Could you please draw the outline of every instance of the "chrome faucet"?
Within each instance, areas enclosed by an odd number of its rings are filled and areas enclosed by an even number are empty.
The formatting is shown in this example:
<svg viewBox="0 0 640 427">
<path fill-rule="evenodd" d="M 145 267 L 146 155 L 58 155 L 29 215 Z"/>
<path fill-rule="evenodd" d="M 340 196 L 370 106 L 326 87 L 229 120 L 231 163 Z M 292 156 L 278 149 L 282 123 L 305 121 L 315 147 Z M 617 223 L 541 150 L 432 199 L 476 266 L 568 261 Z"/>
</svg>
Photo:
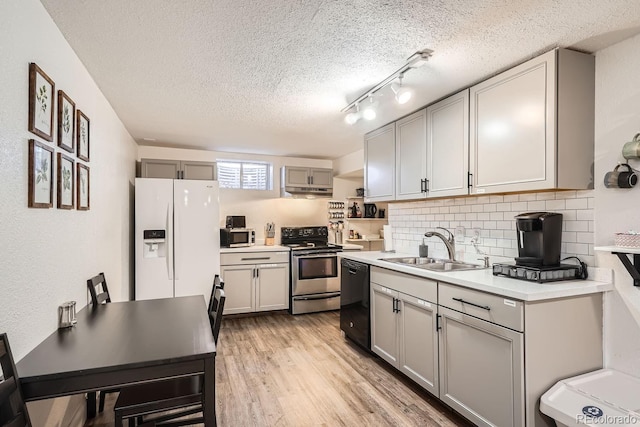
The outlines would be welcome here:
<svg viewBox="0 0 640 427">
<path fill-rule="evenodd" d="M 448 251 L 449 259 L 455 261 L 455 244 L 454 235 L 448 229 L 441 227 L 435 227 L 436 229 L 440 229 L 445 231 L 448 233 L 448 237 L 446 237 L 442 234 L 438 232 L 434 231 L 429 231 L 424 234 L 425 237 L 437 237 L 441 239 L 445 245 Z"/>
</svg>

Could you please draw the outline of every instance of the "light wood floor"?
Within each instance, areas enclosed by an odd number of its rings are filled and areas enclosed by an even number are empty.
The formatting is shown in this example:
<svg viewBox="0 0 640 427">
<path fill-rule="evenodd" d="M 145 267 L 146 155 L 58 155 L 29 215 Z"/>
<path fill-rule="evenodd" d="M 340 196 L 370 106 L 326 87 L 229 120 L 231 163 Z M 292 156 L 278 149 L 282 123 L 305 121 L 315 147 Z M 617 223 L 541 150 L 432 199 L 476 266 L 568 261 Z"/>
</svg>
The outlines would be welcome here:
<svg viewBox="0 0 640 427">
<path fill-rule="evenodd" d="M 458 426 L 470 425 L 448 408 L 376 357 L 372 356 L 341 336 L 339 326 L 339 311 L 293 316 L 283 313 L 243 317 L 225 317 L 222 324 L 216 361 L 216 398 L 218 426 Z M 109 395 L 104 413 L 84 426 L 99 427 L 113 425 L 113 406 L 116 396 Z"/>
</svg>

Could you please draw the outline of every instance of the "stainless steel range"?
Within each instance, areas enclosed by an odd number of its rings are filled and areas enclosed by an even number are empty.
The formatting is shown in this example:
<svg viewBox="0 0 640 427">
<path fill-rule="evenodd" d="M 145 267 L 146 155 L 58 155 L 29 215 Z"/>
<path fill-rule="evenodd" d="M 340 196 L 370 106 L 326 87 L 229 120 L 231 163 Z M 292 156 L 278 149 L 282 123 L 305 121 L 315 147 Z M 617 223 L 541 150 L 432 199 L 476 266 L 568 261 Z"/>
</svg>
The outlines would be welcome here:
<svg viewBox="0 0 640 427">
<path fill-rule="evenodd" d="M 340 268 L 337 253 L 342 251 L 341 247 L 328 243 L 328 230 L 326 226 L 316 226 L 312 227 L 281 227 L 281 245 L 291 247 L 291 264 L 291 298 L 290 309 L 292 314 L 299 314 L 340 309 Z"/>
</svg>

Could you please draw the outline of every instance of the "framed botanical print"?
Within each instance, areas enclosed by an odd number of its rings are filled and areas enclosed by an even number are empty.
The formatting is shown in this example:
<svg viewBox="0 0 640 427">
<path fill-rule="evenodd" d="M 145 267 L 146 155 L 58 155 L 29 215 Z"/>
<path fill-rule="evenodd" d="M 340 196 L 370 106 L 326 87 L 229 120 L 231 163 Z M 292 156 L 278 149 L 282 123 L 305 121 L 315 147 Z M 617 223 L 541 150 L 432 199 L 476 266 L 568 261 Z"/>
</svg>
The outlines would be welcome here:
<svg viewBox="0 0 640 427">
<path fill-rule="evenodd" d="M 74 160 L 71 158 L 61 153 L 57 153 L 57 207 L 60 209 L 73 209 L 74 203 Z"/>
<path fill-rule="evenodd" d="M 67 151 L 73 153 L 75 148 L 74 141 L 74 130 L 75 104 L 67 95 L 64 91 L 58 89 L 58 146 Z"/>
<path fill-rule="evenodd" d="M 77 163 L 77 178 L 76 182 L 77 188 L 77 210 L 89 210 L 90 206 L 90 172 L 89 167 L 81 163 Z"/>
<path fill-rule="evenodd" d="M 34 208 L 49 208 L 53 206 L 53 162 L 54 160 L 53 149 L 32 139 L 29 141 L 28 202 L 28 206 Z"/>
<path fill-rule="evenodd" d="M 82 160 L 89 161 L 90 135 L 90 120 L 82 111 L 78 109 L 77 112 L 77 124 L 76 128 L 77 138 L 77 157 Z"/>
<path fill-rule="evenodd" d="M 28 130 L 33 133 L 48 141 L 53 141 L 54 106 L 55 86 L 54 82 L 35 63 L 31 63 L 29 69 L 29 117 Z"/>
</svg>

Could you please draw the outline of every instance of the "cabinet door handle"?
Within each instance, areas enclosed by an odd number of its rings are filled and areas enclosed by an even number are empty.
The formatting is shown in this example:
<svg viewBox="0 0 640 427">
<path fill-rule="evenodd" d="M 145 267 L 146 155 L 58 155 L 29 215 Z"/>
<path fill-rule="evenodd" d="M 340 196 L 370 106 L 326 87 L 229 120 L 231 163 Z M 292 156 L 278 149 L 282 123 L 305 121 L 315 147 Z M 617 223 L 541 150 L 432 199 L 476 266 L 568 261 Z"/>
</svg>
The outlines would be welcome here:
<svg viewBox="0 0 640 427">
<path fill-rule="evenodd" d="M 313 184 L 313 176 L 310 176 L 310 183 Z"/>
<path fill-rule="evenodd" d="M 489 311 L 491 310 L 490 306 L 484 305 L 484 306 L 470 302 L 466 301 L 461 298 L 451 298 L 455 301 L 457 301 L 463 304 L 471 305 L 472 306 L 483 309 Z"/>
<path fill-rule="evenodd" d="M 396 300 L 394 297 L 392 300 L 392 310 L 394 314 L 396 311 Z"/>
<path fill-rule="evenodd" d="M 436 316 L 436 331 L 438 331 L 442 329 L 441 322 L 442 315 L 438 314 Z"/>
<path fill-rule="evenodd" d="M 180 179 L 180 172 L 178 169 L 176 172 L 176 179 Z"/>
<path fill-rule="evenodd" d="M 425 182 L 426 180 L 421 178 L 420 183 L 421 192 L 426 192 L 426 186 Z"/>
<path fill-rule="evenodd" d="M 256 268 L 256 278 L 259 278 L 259 268 Z"/>
<path fill-rule="evenodd" d="M 425 192 L 427 192 L 428 194 L 429 190 L 429 180 L 427 179 L 425 179 Z"/>
<path fill-rule="evenodd" d="M 468 186 L 469 188 L 473 187 L 473 174 L 469 172 L 468 173 Z"/>
</svg>

